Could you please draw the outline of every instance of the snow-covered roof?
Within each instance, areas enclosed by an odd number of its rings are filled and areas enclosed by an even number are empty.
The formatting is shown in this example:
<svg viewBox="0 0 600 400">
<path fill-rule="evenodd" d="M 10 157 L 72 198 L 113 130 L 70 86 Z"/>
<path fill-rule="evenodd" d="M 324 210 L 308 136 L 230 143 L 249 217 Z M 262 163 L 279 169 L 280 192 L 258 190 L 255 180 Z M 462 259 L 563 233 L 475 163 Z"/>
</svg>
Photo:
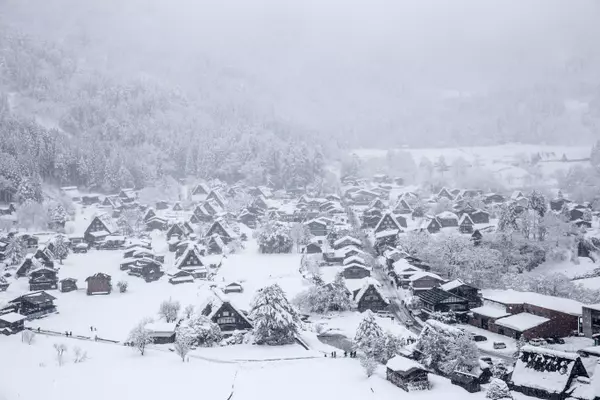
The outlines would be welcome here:
<svg viewBox="0 0 600 400">
<path fill-rule="evenodd" d="M 399 231 L 398 229 L 393 229 L 389 230 L 386 230 L 378 232 L 375 234 L 375 238 L 379 239 L 381 238 L 398 235 Z"/>
<path fill-rule="evenodd" d="M 412 275 L 408 278 L 411 282 L 414 281 L 418 280 L 425 277 L 429 277 L 440 280 L 440 281 L 444 281 L 444 279 L 439 276 L 439 275 L 425 271 L 421 271 L 423 272 L 418 272 Z"/>
<path fill-rule="evenodd" d="M 362 287 L 355 297 L 355 301 L 358 302 L 360 301 L 370 287 L 373 287 L 380 297 L 385 303 L 389 304 L 389 300 L 384 296 L 381 290 L 381 285 L 376 279 L 369 277 L 364 278 L 363 285 Z"/>
<path fill-rule="evenodd" d="M 344 279 L 344 284 L 348 290 L 352 293 L 356 291 L 361 289 L 365 284 L 365 282 L 370 278 L 366 277 L 368 278 L 354 279 Z"/>
<path fill-rule="evenodd" d="M 26 316 L 24 316 L 18 313 L 12 312 L 6 314 L 0 315 L 0 320 L 1 320 L 8 323 L 13 323 L 21 321 L 26 319 Z"/>
<path fill-rule="evenodd" d="M 344 269 L 353 268 L 361 268 L 365 270 L 371 271 L 372 270 L 371 267 L 369 267 L 359 263 L 354 262 L 349 264 L 344 265 Z"/>
<path fill-rule="evenodd" d="M 524 332 L 528 330 L 536 327 L 546 322 L 550 321 L 550 319 L 532 314 L 528 313 L 521 313 L 502 318 L 496 320 L 494 324 L 501 326 L 512 329 L 518 332 Z"/>
<path fill-rule="evenodd" d="M 191 245 L 186 248 L 186 249 L 182 254 L 175 262 L 175 268 L 181 269 L 184 266 L 183 263 L 192 252 L 202 264 L 202 258 L 197 246 L 195 245 Z"/>
<path fill-rule="evenodd" d="M 349 264 L 356 263 L 364 265 L 366 264 L 365 259 L 357 255 L 352 255 L 354 256 L 347 257 L 343 260 L 343 264 L 345 265 Z"/>
<path fill-rule="evenodd" d="M 449 211 L 445 211 L 436 215 L 437 218 L 444 219 L 454 219 L 458 220 L 458 216 L 454 213 Z"/>
<path fill-rule="evenodd" d="M 88 234 L 94 237 L 102 237 L 110 235 L 110 233 L 109 232 L 105 230 L 100 230 L 102 231 L 91 232 Z"/>
<path fill-rule="evenodd" d="M 465 213 L 460 217 L 459 221 L 459 225 L 462 225 L 465 221 L 470 224 L 473 225 L 474 223 L 469 214 Z"/>
<path fill-rule="evenodd" d="M 202 307 L 201 310 L 204 310 L 210 303 L 211 309 L 210 313 L 206 316 L 210 319 L 212 319 L 222 306 L 224 303 L 228 303 L 239 316 L 241 318 L 242 318 L 251 326 L 253 325 L 251 321 L 246 317 L 246 315 L 236 308 L 234 304 L 230 301 L 229 297 L 220 289 L 216 287 L 212 287 L 213 295 L 208 298 L 206 302 Z"/>
<path fill-rule="evenodd" d="M 358 239 L 348 235 L 345 236 L 335 241 L 333 245 L 335 246 L 333 247 L 337 247 L 347 241 L 348 241 L 355 244 L 360 246 L 361 245 L 361 241 Z"/>
<path fill-rule="evenodd" d="M 484 299 L 504 304 L 528 304 L 581 317 L 583 304 L 575 300 L 562 298 L 531 292 L 524 292 L 516 291 L 511 289 L 507 290 L 494 290 L 490 289 L 481 291 Z"/>
<path fill-rule="evenodd" d="M 395 372 L 407 373 L 413 370 L 426 370 L 423 366 L 417 362 L 408 358 L 401 356 L 397 355 L 392 358 L 386 363 L 386 367 Z"/>
<path fill-rule="evenodd" d="M 152 322 L 145 325 L 145 329 L 149 331 L 153 334 L 155 335 L 159 333 L 168 333 L 172 335 L 175 331 L 176 327 L 176 323 L 171 323 L 160 321 L 162 322 Z"/>
<path fill-rule="evenodd" d="M 489 305 L 485 305 L 483 306 L 471 309 L 471 312 L 491 318 L 501 318 L 509 315 L 503 307 L 497 307 Z"/>
<path fill-rule="evenodd" d="M 511 380 L 514 385 L 546 391 L 551 394 L 556 393 L 562 393 L 566 390 L 572 374 L 572 370 L 576 361 L 580 357 L 575 353 L 569 353 L 538 347 L 526 345 L 520 351 L 529 354 L 529 357 L 546 357 L 546 363 L 529 362 L 529 358 L 524 362 L 520 357 L 516 363 L 513 371 Z M 550 372 L 545 367 L 548 362 L 557 362 L 556 371 Z"/>
<path fill-rule="evenodd" d="M 441 289 L 446 291 L 450 291 L 454 289 L 464 285 L 466 286 L 470 286 L 459 279 L 455 279 L 440 286 Z"/>
</svg>

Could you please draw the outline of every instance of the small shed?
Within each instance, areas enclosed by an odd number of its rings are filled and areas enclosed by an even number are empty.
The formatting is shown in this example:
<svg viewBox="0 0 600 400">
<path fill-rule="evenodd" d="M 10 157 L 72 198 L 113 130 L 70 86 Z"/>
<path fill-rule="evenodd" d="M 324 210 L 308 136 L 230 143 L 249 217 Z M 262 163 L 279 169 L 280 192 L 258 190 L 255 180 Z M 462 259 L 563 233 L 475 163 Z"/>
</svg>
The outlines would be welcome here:
<svg viewBox="0 0 600 400">
<path fill-rule="evenodd" d="M 305 252 L 308 254 L 316 254 L 321 253 L 323 252 L 321 247 L 322 246 L 318 244 L 320 243 L 312 242 L 306 246 L 306 248 Z"/>
<path fill-rule="evenodd" d="M 232 293 L 241 293 L 243 292 L 243 288 L 241 284 L 237 282 L 232 282 L 224 286 L 223 291 L 225 294 Z"/>
<path fill-rule="evenodd" d="M 153 322 L 145 325 L 145 329 L 148 331 L 153 343 L 157 344 L 161 344 L 174 343 L 176 334 L 176 323 L 158 322 Z"/>
<path fill-rule="evenodd" d="M 77 279 L 71 278 L 66 278 L 59 281 L 59 290 L 64 293 L 74 291 L 78 289 L 77 284 Z"/>
<path fill-rule="evenodd" d="M 416 390 L 428 390 L 430 387 L 428 379 L 428 371 L 422 365 L 411 359 L 398 355 L 396 355 L 386 363 L 386 379 L 395 385 L 408 392 Z"/>
<path fill-rule="evenodd" d="M 87 295 L 106 294 L 110 294 L 112 290 L 111 276 L 103 273 L 97 273 L 87 278 L 86 277 L 87 287 Z"/>
<path fill-rule="evenodd" d="M 450 375 L 451 383 L 464 388 L 467 392 L 471 393 L 475 393 L 481 391 L 479 377 L 475 375 L 468 372 L 459 371 L 455 371 Z"/>
</svg>

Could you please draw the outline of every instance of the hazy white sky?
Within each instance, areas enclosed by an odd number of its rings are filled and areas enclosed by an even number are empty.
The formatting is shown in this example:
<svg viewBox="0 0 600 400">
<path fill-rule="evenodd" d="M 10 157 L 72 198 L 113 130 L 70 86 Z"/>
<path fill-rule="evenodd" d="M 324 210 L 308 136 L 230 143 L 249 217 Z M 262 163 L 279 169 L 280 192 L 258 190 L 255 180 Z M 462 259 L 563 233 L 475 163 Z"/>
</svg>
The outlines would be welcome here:
<svg viewBox="0 0 600 400">
<path fill-rule="evenodd" d="M 231 93 L 302 121 L 321 120 L 317 125 L 337 127 L 342 119 L 345 129 L 366 129 L 373 124 L 392 127 L 403 123 L 394 119 L 430 106 L 429 100 L 447 98 L 449 93 L 478 94 L 491 90 L 550 84 L 578 91 L 580 81 L 600 83 L 600 2 L 594 0 L 222 0 L 3 0 L 4 18 L 21 29 L 70 44 L 85 43 L 79 53 L 84 61 L 102 69 L 128 74 L 147 73 L 170 79 L 185 89 L 210 86 L 205 96 L 218 96 L 220 91 L 231 98 Z"/>
</svg>

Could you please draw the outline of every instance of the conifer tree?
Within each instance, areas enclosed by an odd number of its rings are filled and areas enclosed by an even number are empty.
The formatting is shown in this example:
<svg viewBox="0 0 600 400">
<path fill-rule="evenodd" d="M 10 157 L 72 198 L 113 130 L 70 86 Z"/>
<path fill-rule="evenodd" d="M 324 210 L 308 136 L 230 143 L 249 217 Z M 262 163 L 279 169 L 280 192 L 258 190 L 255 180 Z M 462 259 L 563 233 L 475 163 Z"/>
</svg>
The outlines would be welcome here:
<svg viewBox="0 0 600 400">
<path fill-rule="evenodd" d="M 354 340 L 355 347 L 360 350 L 368 356 L 377 358 L 381 345 L 381 341 L 384 335 L 382 330 L 375 320 L 373 313 L 369 310 L 367 310 L 362 320 L 357 329 Z"/>
<path fill-rule="evenodd" d="M 280 345 L 293 343 L 299 328 L 300 320 L 297 312 L 294 308 L 288 301 L 283 291 L 277 284 L 260 289 L 257 293 L 253 301 L 250 316 L 254 323 L 254 336 L 257 344 Z"/>
</svg>

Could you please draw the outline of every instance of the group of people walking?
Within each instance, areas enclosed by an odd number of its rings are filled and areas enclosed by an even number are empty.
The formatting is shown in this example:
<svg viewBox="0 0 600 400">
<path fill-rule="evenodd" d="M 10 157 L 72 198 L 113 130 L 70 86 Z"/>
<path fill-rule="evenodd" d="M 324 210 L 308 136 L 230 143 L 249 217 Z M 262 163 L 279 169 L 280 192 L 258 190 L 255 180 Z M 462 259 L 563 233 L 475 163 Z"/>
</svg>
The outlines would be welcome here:
<svg viewBox="0 0 600 400">
<path fill-rule="evenodd" d="M 344 357 L 348 357 L 349 354 L 350 358 L 356 358 L 356 351 L 352 351 L 348 352 L 349 351 L 344 351 Z M 333 358 L 337 358 L 337 351 L 333 351 L 330 353 L 330 357 Z M 327 353 L 324 353 L 325 357 L 327 357 Z"/>
</svg>

